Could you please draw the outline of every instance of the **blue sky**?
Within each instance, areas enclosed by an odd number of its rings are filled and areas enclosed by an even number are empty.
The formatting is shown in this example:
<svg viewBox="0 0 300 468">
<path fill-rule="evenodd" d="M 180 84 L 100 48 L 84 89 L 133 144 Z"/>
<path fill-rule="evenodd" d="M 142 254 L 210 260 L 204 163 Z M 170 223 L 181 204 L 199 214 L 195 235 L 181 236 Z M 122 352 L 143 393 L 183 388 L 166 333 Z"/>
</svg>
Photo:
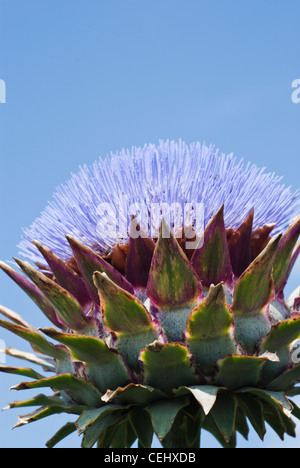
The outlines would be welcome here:
<svg viewBox="0 0 300 468">
<path fill-rule="evenodd" d="M 213 143 L 225 153 L 231 152 L 282 176 L 286 185 L 299 189 L 299 143 L 300 105 L 292 102 L 292 82 L 300 77 L 298 0 L 187 0 L 50 0 L 0 0 L 0 78 L 6 82 L 6 104 L 0 104 L 0 220 L 0 259 L 6 261 L 17 255 L 22 228 L 31 224 L 47 203 L 57 185 L 62 183 L 84 163 L 90 164 L 110 151 L 165 139 L 182 139 L 189 143 L 196 140 Z M 17 418 L 17 411 L 0 413 L 0 447 L 42 447 L 67 418 L 61 416 L 10 431 Z M 21 314 L 36 327 L 49 325 L 32 302 L 2 273 L 0 283 L 0 302 Z M 19 377 L 0 375 L 0 408 L 21 396 L 14 392 L 7 389 L 20 381 Z M 270 432 L 263 447 L 298 447 L 300 443 L 300 426 L 297 439 L 286 438 L 282 443 Z M 1 330 L 0 337 L 9 346 L 30 350 L 25 343 Z M 300 265 L 298 261 L 288 287 L 288 293 L 298 286 Z M 252 432 L 249 443 L 239 440 L 239 446 L 261 447 L 261 443 Z M 203 435 L 203 446 L 219 446 L 209 435 Z M 78 438 L 74 435 L 60 446 L 78 446 Z M 17 365 L 15 360 L 8 359 L 8 363 Z"/>
</svg>

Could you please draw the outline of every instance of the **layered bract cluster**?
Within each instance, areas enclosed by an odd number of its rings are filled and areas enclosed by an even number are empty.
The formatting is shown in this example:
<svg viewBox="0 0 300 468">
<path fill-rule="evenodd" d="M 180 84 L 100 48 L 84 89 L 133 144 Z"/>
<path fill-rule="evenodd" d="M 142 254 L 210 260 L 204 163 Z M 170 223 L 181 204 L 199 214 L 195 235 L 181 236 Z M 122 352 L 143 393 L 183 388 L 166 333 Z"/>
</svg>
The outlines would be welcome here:
<svg viewBox="0 0 300 468">
<path fill-rule="evenodd" d="M 82 447 L 130 447 L 138 437 L 140 447 L 150 447 L 154 431 L 165 447 L 198 447 L 201 428 L 210 431 L 224 447 L 235 447 L 237 431 L 247 438 L 249 420 L 260 437 L 264 438 L 266 421 L 282 439 L 284 434 L 295 435 L 291 414 L 300 419 L 300 409 L 289 399 L 299 393 L 300 366 L 294 358 L 297 353 L 297 340 L 300 336 L 299 293 L 286 302 L 283 290 L 299 251 L 297 244 L 300 228 L 299 218 L 281 235 L 269 237 L 274 225 L 266 224 L 253 228 L 253 210 L 238 227 L 225 229 L 223 205 L 208 223 L 202 241 L 192 250 L 186 249 L 186 228 L 174 234 L 163 219 L 158 239 L 154 240 L 143 234 L 117 246 L 105 257 L 73 237 L 66 236 L 73 256 L 64 260 L 39 242 L 34 243 L 49 267 L 41 272 L 26 262 L 15 260 L 27 277 L 1 262 L 0 266 L 34 301 L 53 324 L 51 328 L 36 330 L 18 315 L 1 306 L 0 311 L 8 320 L 0 320 L 0 325 L 30 342 L 35 352 L 30 355 L 11 349 L 6 352 L 41 365 L 46 376 L 31 369 L 2 366 L 1 371 L 20 374 L 33 379 L 16 385 L 15 390 L 50 388 L 56 392 L 52 395 L 38 394 L 35 398 L 9 404 L 10 409 L 36 405 L 38 410 L 19 417 L 18 426 L 58 413 L 64 412 L 77 415 L 77 419 L 61 428 L 47 444 L 50 448 L 75 429 L 83 436 Z"/>
</svg>

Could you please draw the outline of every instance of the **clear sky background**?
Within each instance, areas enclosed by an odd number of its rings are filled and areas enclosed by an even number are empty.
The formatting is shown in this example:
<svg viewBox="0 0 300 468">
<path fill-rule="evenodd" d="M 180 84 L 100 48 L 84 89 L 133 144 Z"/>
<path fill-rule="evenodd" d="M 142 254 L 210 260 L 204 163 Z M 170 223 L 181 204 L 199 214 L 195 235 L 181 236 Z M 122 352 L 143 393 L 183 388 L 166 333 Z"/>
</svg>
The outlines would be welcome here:
<svg viewBox="0 0 300 468">
<path fill-rule="evenodd" d="M 183 139 L 188 143 L 196 140 L 213 143 L 225 153 L 231 152 L 282 176 L 284 184 L 299 189 L 300 125 L 300 105 L 292 102 L 292 81 L 300 77 L 299 30 L 299 0 L 105 0 L 0 0 L 0 79 L 6 80 L 7 104 L 0 104 L 0 259 L 6 261 L 17 255 L 22 228 L 31 224 L 45 206 L 57 185 L 62 183 L 84 163 L 90 164 L 108 152 L 146 143 L 157 143 L 159 139 Z M 69 417 L 57 416 L 11 431 L 19 413 L 26 414 L 26 410 L 0 412 L 0 447 L 41 447 Z M 0 272 L 0 302 L 19 313 L 36 327 L 49 325 L 37 308 L 13 282 Z M 239 447 L 300 447 L 300 428 L 298 424 L 298 439 L 287 437 L 283 443 L 270 430 L 263 445 L 252 430 L 248 442 L 239 438 Z M 7 390 L 21 381 L 22 377 L 0 374 L 0 408 L 9 402 L 31 395 Z M 0 330 L 0 339 L 5 340 L 6 345 L 29 351 L 29 346 L 19 338 Z M 299 284 L 300 266 L 298 261 L 286 292 L 291 293 Z M 213 437 L 204 433 L 201 441 L 205 447 L 220 447 Z M 60 447 L 79 447 L 79 441 L 75 434 L 62 443 Z M 7 357 L 7 362 L 12 365 L 25 365 L 21 362 Z"/>
</svg>

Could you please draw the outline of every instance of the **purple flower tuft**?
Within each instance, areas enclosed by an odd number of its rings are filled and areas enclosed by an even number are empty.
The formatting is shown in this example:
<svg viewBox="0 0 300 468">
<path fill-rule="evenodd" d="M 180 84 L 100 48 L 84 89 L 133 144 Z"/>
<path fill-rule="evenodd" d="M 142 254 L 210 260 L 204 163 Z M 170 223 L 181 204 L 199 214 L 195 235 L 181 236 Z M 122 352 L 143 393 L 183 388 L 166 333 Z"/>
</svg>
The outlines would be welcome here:
<svg viewBox="0 0 300 468">
<path fill-rule="evenodd" d="M 221 153 L 213 146 L 207 146 L 198 142 L 188 145 L 180 140 L 178 142 L 160 141 L 159 145 L 149 144 L 141 148 L 134 148 L 111 155 L 94 163 L 91 167 L 84 166 L 65 184 L 57 188 L 52 200 L 29 228 L 24 229 L 24 235 L 19 245 L 22 255 L 34 262 L 41 262 L 42 258 L 40 254 L 32 243 L 33 239 L 41 242 L 66 261 L 73 254 L 65 237 L 66 233 L 79 239 L 86 245 L 97 249 L 102 253 L 110 251 L 116 244 L 116 230 L 120 238 L 128 238 L 128 221 L 133 213 L 128 212 L 128 207 L 135 204 L 146 207 L 150 217 L 150 203 L 156 203 L 160 207 L 165 203 L 194 204 L 203 203 L 205 225 L 224 203 L 225 205 L 225 222 L 227 228 L 237 228 L 254 207 L 254 229 L 268 223 L 277 223 L 272 235 L 282 232 L 288 225 L 300 208 L 299 192 L 293 192 L 280 183 L 281 178 L 272 173 L 266 173 L 265 169 L 249 163 L 245 166 L 243 160 L 237 160 L 232 154 L 226 155 Z M 154 225 L 158 227 L 159 219 L 152 219 Z"/>
</svg>

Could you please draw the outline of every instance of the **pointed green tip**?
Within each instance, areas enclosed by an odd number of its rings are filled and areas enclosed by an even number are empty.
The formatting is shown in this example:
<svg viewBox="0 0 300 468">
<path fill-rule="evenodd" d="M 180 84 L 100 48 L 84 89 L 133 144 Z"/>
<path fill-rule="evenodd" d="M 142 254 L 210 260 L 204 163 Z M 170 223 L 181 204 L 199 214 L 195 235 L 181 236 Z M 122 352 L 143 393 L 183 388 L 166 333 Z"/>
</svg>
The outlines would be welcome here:
<svg viewBox="0 0 300 468">
<path fill-rule="evenodd" d="M 164 217 L 162 217 L 159 233 L 159 239 L 169 239 L 170 237 L 173 238 L 174 236 L 172 231 L 170 227 L 166 221 Z"/>
<path fill-rule="evenodd" d="M 282 236 L 279 244 L 278 249 L 274 263 L 274 269 L 273 273 L 275 289 L 278 295 L 284 288 L 288 279 L 294 261 L 293 258 L 293 252 L 300 234 L 300 216 L 295 218 L 295 219 L 284 234 Z"/>
<path fill-rule="evenodd" d="M 271 239 L 271 240 L 268 245 L 270 246 L 270 249 L 274 249 L 274 251 L 276 251 L 278 247 L 283 235 L 282 234 L 281 232 L 280 234 L 278 234 L 275 238 Z"/>
<path fill-rule="evenodd" d="M 71 235 L 67 234 L 65 236 L 70 246 L 74 252 L 74 253 L 77 251 L 81 251 L 81 250 L 86 248 L 86 249 L 88 248 L 77 239 Z"/>
<path fill-rule="evenodd" d="M 21 269 L 25 272 L 29 270 L 32 270 L 33 268 L 28 261 L 23 261 L 17 258 L 18 257 L 13 257 L 14 260 Z"/>
<path fill-rule="evenodd" d="M 93 276 L 93 281 L 96 288 L 102 290 L 100 291 L 104 291 L 108 292 L 108 291 L 112 286 L 114 290 L 115 288 L 122 289 L 112 281 L 105 272 L 94 271 Z"/>
<path fill-rule="evenodd" d="M 223 204 L 219 209 L 216 215 L 216 216 L 221 217 L 223 218 L 224 216 L 224 212 L 225 204 Z"/>
<path fill-rule="evenodd" d="M 44 257 L 46 260 L 47 262 L 47 258 L 49 254 L 52 255 L 54 255 L 49 248 L 42 244 L 40 241 L 33 239 L 32 242 L 39 251 Z"/>
<path fill-rule="evenodd" d="M 82 251 L 80 250 L 85 247 L 81 242 L 71 235 L 67 234 L 66 233 L 65 237 L 67 240 L 70 246 L 74 253 L 78 251 Z"/>
<path fill-rule="evenodd" d="M 159 309 L 169 309 L 185 307 L 195 303 L 202 291 L 200 281 L 196 274 L 187 257 L 174 236 L 164 218 L 161 224 L 159 238 L 155 246 L 147 286 L 147 295 L 155 306 Z"/>
<path fill-rule="evenodd" d="M 30 241 L 39 249 L 44 249 L 45 247 L 40 241 L 33 239 Z"/>
<path fill-rule="evenodd" d="M 212 284 L 209 289 L 209 292 L 206 301 L 209 302 L 214 302 L 217 306 L 221 306 L 225 304 L 225 298 L 226 298 L 222 282 L 217 285 L 216 286 Z"/>
<path fill-rule="evenodd" d="M 103 310 L 105 323 L 107 327 L 115 333 L 128 334 L 154 330 L 154 324 L 148 312 L 142 303 L 134 296 L 114 283 L 105 273 L 95 272 L 93 278 L 95 285 L 98 290 L 100 298 L 101 306 Z M 131 338 L 131 345 L 134 341 L 134 337 Z"/>
<path fill-rule="evenodd" d="M 226 231 L 224 221 L 224 205 L 222 205 L 218 212 L 210 220 L 205 230 L 203 240 L 195 250 L 191 259 L 191 263 L 204 286 L 208 287 L 212 284 L 217 284 L 223 281 L 226 282 L 231 283 L 233 274 L 226 234 Z"/>
</svg>

